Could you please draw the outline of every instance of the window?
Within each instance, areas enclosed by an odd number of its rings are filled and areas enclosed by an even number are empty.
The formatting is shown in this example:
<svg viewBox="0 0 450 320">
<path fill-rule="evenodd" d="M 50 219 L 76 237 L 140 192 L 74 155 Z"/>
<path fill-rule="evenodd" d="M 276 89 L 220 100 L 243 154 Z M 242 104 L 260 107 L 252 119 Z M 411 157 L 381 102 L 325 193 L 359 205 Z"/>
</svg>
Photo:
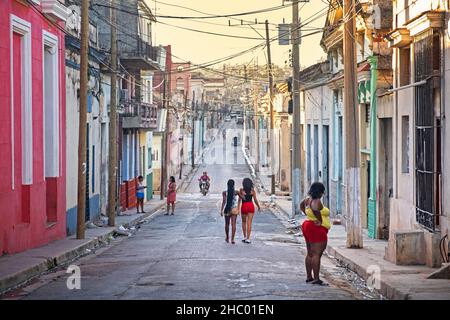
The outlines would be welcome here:
<svg viewBox="0 0 450 320">
<path fill-rule="evenodd" d="M 44 151 L 45 155 L 44 159 L 45 177 L 59 177 L 59 98 L 58 91 L 59 87 L 58 64 L 58 38 L 54 35 L 45 31 L 43 33 L 43 74 L 44 126 Z"/>
<path fill-rule="evenodd" d="M 42 38 L 43 82 L 43 134 L 44 170 L 46 197 L 46 215 L 48 224 L 57 222 L 57 210 L 58 206 L 57 187 L 57 182 L 56 178 L 59 177 L 59 143 L 60 139 L 59 134 L 59 79 L 58 56 L 58 36 L 43 30 Z"/>
<path fill-rule="evenodd" d="M 148 169 L 151 169 L 152 167 L 152 149 L 150 146 L 148 149 L 147 155 L 148 153 L 148 166 L 147 164 Z"/>
<path fill-rule="evenodd" d="M 152 31 L 151 24 L 149 21 L 147 24 L 147 40 L 149 44 L 152 44 Z"/>
<path fill-rule="evenodd" d="M 370 112 L 371 112 L 370 108 L 370 104 L 365 104 L 365 120 L 366 124 L 369 124 L 370 122 Z"/>
<path fill-rule="evenodd" d="M 401 48 L 399 52 L 399 57 L 400 61 L 399 66 L 399 72 L 400 86 L 410 85 L 411 73 L 411 51 L 409 47 L 405 47 L 407 48 Z"/>
<path fill-rule="evenodd" d="M 307 176 L 308 182 L 311 182 L 311 161 L 312 163 L 311 154 L 311 125 L 308 124 L 307 127 L 307 132 L 306 141 L 307 153 L 306 151 L 307 157 Z"/>
<path fill-rule="evenodd" d="M 335 67 L 338 67 L 339 62 L 338 58 L 339 60 L 339 54 L 337 50 L 333 51 L 333 56 L 334 56 L 333 58 Z"/>
<path fill-rule="evenodd" d="M 157 148 L 152 154 L 152 161 L 159 161 L 159 154 Z"/>
<path fill-rule="evenodd" d="M 14 135 L 14 126 L 19 126 L 21 129 L 21 138 L 20 145 L 22 149 L 22 185 L 32 185 L 33 175 L 33 147 L 32 88 L 31 51 L 31 24 L 11 14 L 11 87 L 12 97 L 11 101 L 12 131 L 12 162 L 14 165 L 14 150 L 16 142 Z M 12 168 L 12 187 L 14 190 L 14 168 Z M 21 114 L 21 119 L 15 119 L 14 114 Z"/>
<path fill-rule="evenodd" d="M 409 146 L 410 142 L 409 129 L 409 116 L 402 116 L 402 122 L 401 126 L 402 134 L 402 173 L 409 173 Z"/>
</svg>

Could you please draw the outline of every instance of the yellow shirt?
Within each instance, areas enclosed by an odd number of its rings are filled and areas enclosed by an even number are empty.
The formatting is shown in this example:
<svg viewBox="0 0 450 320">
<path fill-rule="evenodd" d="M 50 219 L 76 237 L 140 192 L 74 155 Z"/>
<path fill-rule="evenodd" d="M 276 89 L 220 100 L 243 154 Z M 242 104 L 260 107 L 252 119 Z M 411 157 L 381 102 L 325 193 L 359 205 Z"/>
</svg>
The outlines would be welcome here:
<svg viewBox="0 0 450 320">
<path fill-rule="evenodd" d="M 328 208 L 327 207 L 323 207 L 321 211 L 320 211 L 322 219 L 322 226 L 328 229 L 332 228 L 331 227 L 330 218 L 330 212 Z M 305 208 L 305 212 L 307 216 L 308 220 L 312 221 L 316 221 L 318 220 L 314 214 L 312 209 L 309 206 Z"/>
</svg>

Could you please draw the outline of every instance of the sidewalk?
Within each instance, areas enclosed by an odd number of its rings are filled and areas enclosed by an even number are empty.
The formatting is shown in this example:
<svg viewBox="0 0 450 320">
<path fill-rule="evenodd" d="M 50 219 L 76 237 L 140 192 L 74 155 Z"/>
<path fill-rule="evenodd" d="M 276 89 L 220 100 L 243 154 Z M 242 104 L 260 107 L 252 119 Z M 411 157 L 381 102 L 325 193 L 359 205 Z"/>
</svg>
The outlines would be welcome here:
<svg viewBox="0 0 450 320">
<path fill-rule="evenodd" d="M 116 227 L 106 227 L 86 228 L 85 239 L 77 241 L 76 236 L 72 236 L 52 242 L 44 246 L 32 249 L 19 253 L 0 257 L 0 294 L 20 285 L 54 268 L 68 263 L 81 256 L 88 254 L 94 249 L 111 241 L 116 230 L 120 230 L 121 226 L 125 228 L 130 228 L 139 224 L 144 220 L 151 218 L 158 210 L 164 206 L 164 200 L 154 200 L 147 202 L 144 206 L 145 214 L 137 214 L 134 208 L 123 213 L 116 217 Z"/>
<path fill-rule="evenodd" d="M 424 266 L 404 266 L 396 265 L 384 259 L 386 245 L 388 241 L 372 239 L 368 237 L 366 231 L 363 235 L 363 249 L 350 249 L 346 247 L 346 232 L 344 226 L 340 225 L 333 225 L 329 233 L 327 253 L 330 258 L 335 258 L 351 270 L 355 272 L 365 280 L 379 281 L 378 291 L 384 296 L 389 299 L 408 300 L 412 299 L 417 300 L 427 299 L 436 300 L 450 300 L 450 280 L 444 279 L 427 279 L 427 277 L 438 270 Z M 290 217 L 291 208 L 287 202 L 282 203 L 276 198 L 275 202 L 282 211 L 286 220 Z M 301 215 L 299 219 L 300 224 L 304 221 L 305 217 Z M 373 271 L 379 272 L 379 278 L 372 274 Z M 297 239 L 303 241 L 302 237 Z"/>
<path fill-rule="evenodd" d="M 75 235 L 55 241 L 41 247 L 30 249 L 16 254 L 0 256 L 0 295 L 33 279 L 34 278 L 59 266 L 67 264 L 76 259 L 92 252 L 92 250 L 102 245 L 107 244 L 113 239 L 114 234 L 125 235 L 130 232 L 122 228 L 129 229 L 142 223 L 143 221 L 151 219 L 160 209 L 165 207 L 166 201 L 159 199 L 159 194 L 145 204 L 144 205 L 145 214 L 137 214 L 135 208 L 120 213 L 116 218 L 116 227 L 96 227 L 91 228 L 86 225 L 85 239 L 81 240 L 77 240 Z M 181 180 L 177 179 L 177 191 L 182 192 L 187 187 L 200 166 L 193 167 L 185 164 L 183 167 L 183 172 Z M 208 146 L 214 141 L 215 136 L 212 140 L 207 143 L 200 156 L 204 153 Z"/>
<path fill-rule="evenodd" d="M 363 249 L 350 249 L 346 247 L 346 239 L 347 237 L 345 227 L 341 225 L 333 225 L 329 233 L 329 237 L 327 249 L 327 253 L 330 258 L 334 258 L 356 273 L 365 280 L 375 281 L 375 286 L 382 295 L 389 299 L 410 300 L 450 300 L 450 280 L 446 279 L 428 279 L 426 278 L 439 269 L 431 268 L 424 266 L 404 266 L 396 265 L 384 259 L 386 245 L 388 241 L 371 239 L 367 235 L 367 231 L 363 235 Z M 279 212 L 277 215 L 286 227 L 293 227 L 288 221 L 292 215 L 292 203 L 290 197 L 276 196 L 272 198 L 266 197 Z M 257 181 L 263 183 L 265 191 L 270 184 L 270 180 L 263 177 L 257 177 Z M 305 216 L 301 216 L 295 219 L 301 224 L 305 220 Z M 295 237 L 299 242 L 303 243 L 304 241 L 302 237 Z M 303 246 L 301 250 L 306 250 Z"/>
</svg>

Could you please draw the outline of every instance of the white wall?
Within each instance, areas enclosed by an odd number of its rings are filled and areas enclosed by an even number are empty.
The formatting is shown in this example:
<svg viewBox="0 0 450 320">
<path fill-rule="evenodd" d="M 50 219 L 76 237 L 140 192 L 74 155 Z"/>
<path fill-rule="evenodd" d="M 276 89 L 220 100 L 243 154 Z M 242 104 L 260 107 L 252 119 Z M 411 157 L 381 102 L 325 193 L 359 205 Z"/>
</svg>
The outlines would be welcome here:
<svg viewBox="0 0 450 320">
<path fill-rule="evenodd" d="M 67 159 L 66 173 L 67 177 L 66 182 L 67 191 L 66 198 L 66 202 L 67 210 L 77 206 L 78 152 L 79 111 L 79 104 L 77 94 L 79 87 L 79 71 L 66 66 L 66 130 L 67 140 L 66 155 Z M 101 169 L 102 155 L 101 124 L 101 119 L 107 120 L 107 116 L 100 117 L 100 111 L 107 109 L 103 105 L 105 100 L 102 96 L 99 101 L 94 97 L 92 97 L 92 112 L 87 114 L 87 121 L 89 125 L 89 163 L 90 175 L 89 180 L 90 198 L 100 194 L 102 178 L 101 180 L 102 171 Z M 99 82 L 91 76 L 90 86 L 97 93 L 99 89 Z M 94 186 L 92 183 L 92 173 L 94 173 Z M 94 156 L 92 146 L 95 146 L 95 154 Z M 99 104 L 102 103 L 102 108 Z"/>
</svg>

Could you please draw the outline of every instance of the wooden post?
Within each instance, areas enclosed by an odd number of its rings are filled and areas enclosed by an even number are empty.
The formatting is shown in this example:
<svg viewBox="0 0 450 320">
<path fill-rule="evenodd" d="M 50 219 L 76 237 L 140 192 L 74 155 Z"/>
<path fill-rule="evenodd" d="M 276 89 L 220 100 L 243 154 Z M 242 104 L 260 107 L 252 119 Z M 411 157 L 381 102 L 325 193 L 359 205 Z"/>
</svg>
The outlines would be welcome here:
<svg viewBox="0 0 450 320">
<path fill-rule="evenodd" d="M 269 132 L 270 140 L 270 153 L 271 163 L 270 167 L 272 172 L 271 173 L 271 194 L 275 196 L 275 174 L 274 169 L 275 162 L 274 164 L 275 159 L 274 154 L 274 140 L 273 136 L 274 126 L 274 121 L 273 98 L 273 74 L 271 56 L 270 44 L 269 31 L 269 24 L 268 20 L 265 21 L 266 35 L 266 41 L 268 60 L 269 82 L 269 95 L 270 117 L 270 134 Z"/>
<path fill-rule="evenodd" d="M 80 90 L 79 125 L 78 158 L 78 184 L 77 219 L 77 239 L 85 239 L 85 221 L 86 199 L 86 151 L 87 143 L 86 139 L 87 131 L 87 102 L 88 80 L 88 57 L 89 35 L 89 0 L 82 0 L 81 27 L 80 70 Z"/>
<path fill-rule="evenodd" d="M 358 117 L 357 90 L 357 71 L 355 31 L 355 0 L 344 0 L 344 18 L 345 22 L 344 27 L 344 117 L 345 125 L 344 125 L 346 141 L 345 156 L 345 197 L 346 201 L 345 210 L 347 216 L 346 220 L 347 236 L 347 247 L 352 248 L 362 248 L 363 245 L 360 212 L 360 166 L 359 143 Z"/>
<path fill-rule="evenodd" d="M 110 11 L 111 19 L 111 67 L 112 71 L 111 76 L 111 88 L 110 107 L 109 140 L 109 152 L 108 175 L 108 226 L 115 226 L 115 221 L 117 202 L 116 195 L 117 197 L 117 115 L 116 111 L 117 107 L 117 58 L 118 60 L 117 51 L 117 32 L 115 27 L 117 18 L 116 9 L 115 10 L 116 0 L 111 0 L 111 7 Z"/>
<path fill-rule="evenodd" d="M 298 0 L 294 0 L 293 4 L 292 19 L 292 28 L 291 33 L 293 68 L 292 84 L 293 120 L 292 141 L 293 145 L 292 147 L 293 151 L 292 160 L 293 165 L 292 178 L 292 201 L 293 199 L 292 208 L 292 215 L 294 216 L 300 214 L 301 188 L 301 154 L 302 150 L 301 127 L 301 113 L 300 106 L 299 83 L 300 62 L 299 47 L 299 15 Z"/>
<path fill-rule="evenodd" d="M 191 164 L 193 170 L 195 166 L 195 124 L 196 106 L 195 95 L 195 91 L 193 91 L 192 108 L 191 110 L 192 114 L 192 136 L 191 147 L 192 151 L 191 156 Z"/>
</svg>

